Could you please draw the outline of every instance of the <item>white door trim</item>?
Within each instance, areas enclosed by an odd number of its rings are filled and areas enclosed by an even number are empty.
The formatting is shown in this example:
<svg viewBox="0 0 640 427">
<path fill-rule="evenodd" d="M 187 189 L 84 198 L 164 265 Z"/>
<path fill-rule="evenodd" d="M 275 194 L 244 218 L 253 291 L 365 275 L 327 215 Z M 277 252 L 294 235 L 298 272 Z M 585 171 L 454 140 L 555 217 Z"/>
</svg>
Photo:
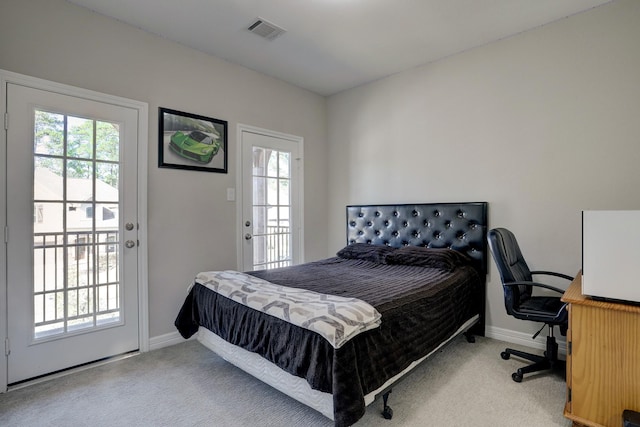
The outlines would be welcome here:
<svg viewBox="0 0 640 427">
<path fill-rule="evenodd" d="M 238 239 L 237 242 L 237 269 L 242 272 L 243 262 L 243 257 L 241 241 L 241 236 L 244 234 L 243 229 L 243 199 L 242 156 L 242 132 L 246 131 L 296 142 L 299 147 L 299 157 L 304 160 L 304 138 L 299 136 L 279 132 L 253 126 L 237 123 L 236 182 L 236 226 Z M 300 262 L 304 262 L 304 162 L 301 163 L 299 174 L 299 184 L 298 188 L 299 206 L 298 212 L 299 236 L 299 250 Z"/>
<path fill-rule="evenodd" d="M 55 92 L 125 107 L 137 110 L 138 118 L 138 158 L 137 177 L 138 197 L 137 202 L 139 229 L 138 233 L 139 245 L 138 252 L 139 338 L 140 352 L 149 351 L 148 288 L 147 210 L 148 105 L 142 102 L 49 81 L 0 69 L 0 94 L 2 119 L 1 123 L 5 123 L 6 117 L 7 97 L 6 90 L 7 82 L 31 87 L 36 89 Z M 0 343 L 7 343 L 7 251 L 5 235 L 4 244 L 0 245 L 0 314 Z M 6 195 L 7 178 L 6 169 L 0 175 L 0 222 L 3 228 L 2 235 L 6 233 L 7 216 Z M 5 165 L 7 160 L 7 153 L 6 130 L 3 124 L 0 134 L 0 164 Z M 0 393 L 7 391 L 7 359 L 6 350 L 4 355 L 3 362 L 0 367 Z"/>
</svg>

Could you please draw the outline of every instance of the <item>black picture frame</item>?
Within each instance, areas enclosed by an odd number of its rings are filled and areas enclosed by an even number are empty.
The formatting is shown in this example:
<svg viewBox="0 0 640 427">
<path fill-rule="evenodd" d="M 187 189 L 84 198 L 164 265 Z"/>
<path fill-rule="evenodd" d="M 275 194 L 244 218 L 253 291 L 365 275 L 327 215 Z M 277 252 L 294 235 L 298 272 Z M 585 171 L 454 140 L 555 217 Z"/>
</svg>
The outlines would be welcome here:
<svg viewBox="0 0 640 427">
<path fill-rule="evenodd" d="M 158 166 L 162 168 L 168 168 L 199 171 L 221 173 L 228 173 L 227 121 L 217 119 L 171 109 L 160 107 L 158 117 L 159 128 L 158 133 Z"/>
</svg>

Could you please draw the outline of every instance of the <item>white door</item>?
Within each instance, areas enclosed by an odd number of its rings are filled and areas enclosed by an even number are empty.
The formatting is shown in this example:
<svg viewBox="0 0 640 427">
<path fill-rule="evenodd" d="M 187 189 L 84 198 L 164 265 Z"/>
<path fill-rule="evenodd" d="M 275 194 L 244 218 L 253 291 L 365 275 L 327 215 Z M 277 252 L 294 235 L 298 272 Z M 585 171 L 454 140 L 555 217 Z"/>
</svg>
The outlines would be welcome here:
<svg viewBox="0 0 640 427">
<path fill-rule="evenodd" d="M 134 109 L 15 84 L 9 82 L 6 87 L 8 116 L 7 145 L 7 285 L 9 354 L 8 359 L 8 384 L 12 384 L 89 362 L 139 349 L 137 261 L 137 113 Z"/>
<path fill-rule="evenodd" d="M 242 162 L 242 267 L 244 271 L 278 268 L 300 263 L 302 259 L 302 213 L 301 208 L 302 192 L 302 138 L 258 130 L 241 128 Z"/>
</svg>

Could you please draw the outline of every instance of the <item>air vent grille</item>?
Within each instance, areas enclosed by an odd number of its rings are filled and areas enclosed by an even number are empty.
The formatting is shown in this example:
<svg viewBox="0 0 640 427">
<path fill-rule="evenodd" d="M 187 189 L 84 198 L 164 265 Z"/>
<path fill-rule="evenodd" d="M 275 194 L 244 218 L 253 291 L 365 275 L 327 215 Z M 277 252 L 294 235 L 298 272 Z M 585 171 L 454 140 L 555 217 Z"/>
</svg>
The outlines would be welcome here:
<svg viewBox="0 0 640 427">
<path fill-rule="evenodd" d="M 260 36 L 269 40 L 272 40 L 286 32 L 286 30 L 272 23 L 261 18 L 257 18 L 255 22 L 248 27 L 249 31 Z"/>
</svg>

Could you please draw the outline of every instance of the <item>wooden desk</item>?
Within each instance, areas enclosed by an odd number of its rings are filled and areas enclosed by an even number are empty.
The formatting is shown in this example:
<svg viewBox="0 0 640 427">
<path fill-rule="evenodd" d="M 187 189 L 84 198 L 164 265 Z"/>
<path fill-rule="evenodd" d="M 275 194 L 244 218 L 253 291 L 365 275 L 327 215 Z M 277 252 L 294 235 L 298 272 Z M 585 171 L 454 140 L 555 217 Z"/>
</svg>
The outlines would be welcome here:
<svg viewBox="0 0 640 427">
<path fill-rule="evenodd" d="M 616 427 L 622 426 L 622 414 L 625 409 L 640 411 L 640 306 L 596 301 L 581 294 L 581 273 L 574 279 L 561 300 L 568 303 L 569 317 L 569 329 L 567 333 L 567 400 L 563 416 L 572 420 L 574 425 Z"/>
</svg>

